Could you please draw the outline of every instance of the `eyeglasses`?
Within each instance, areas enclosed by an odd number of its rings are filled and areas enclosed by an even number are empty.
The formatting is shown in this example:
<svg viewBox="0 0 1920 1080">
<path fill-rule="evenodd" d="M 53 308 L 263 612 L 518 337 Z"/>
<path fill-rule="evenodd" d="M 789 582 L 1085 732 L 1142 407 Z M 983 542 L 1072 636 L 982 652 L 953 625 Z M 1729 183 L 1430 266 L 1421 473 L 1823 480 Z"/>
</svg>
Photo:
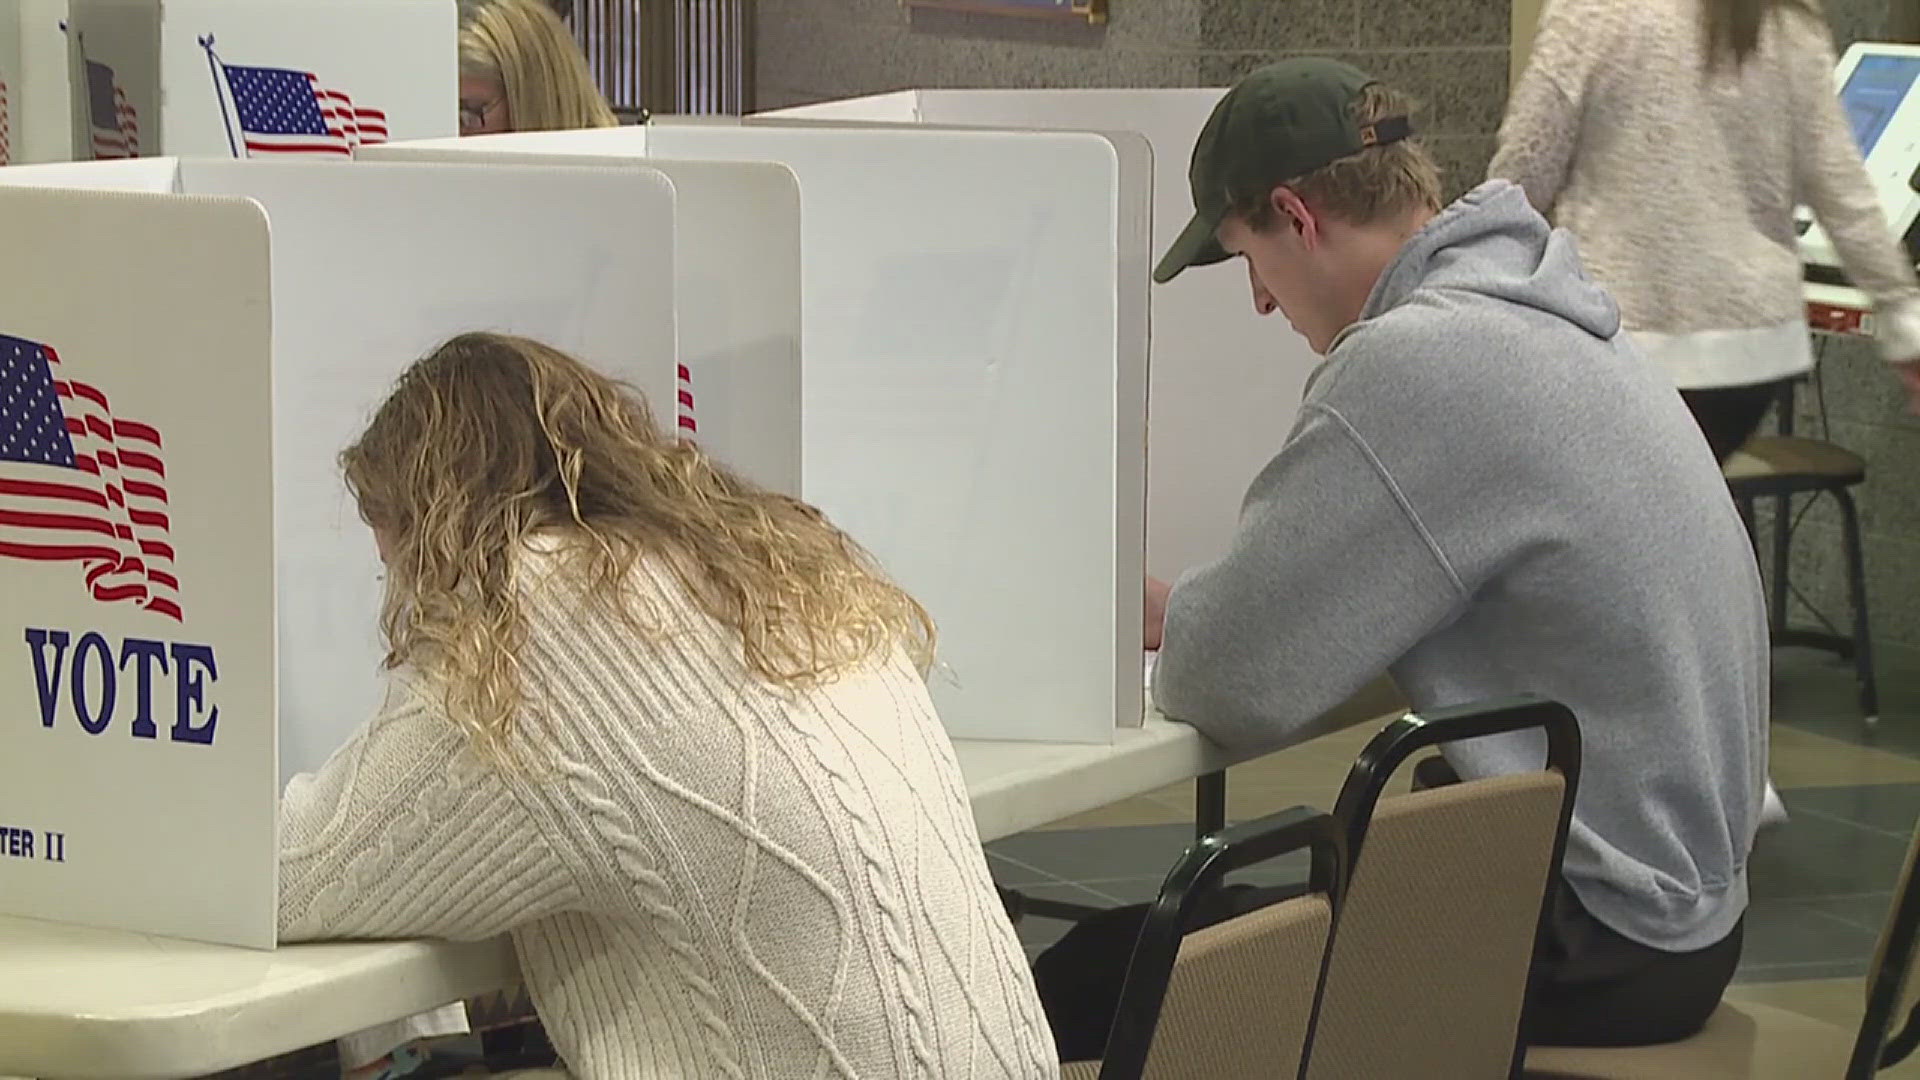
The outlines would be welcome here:
<svg viewBox="0 0 1920 1080">
<path fill-rule="evenodd" d="M 486 126 L 488 115 L 502 104 L 502 99 L 496 98 L 483 103 L 459 102 L 459 117 L 460 127 L 463 132 L 478 130 Z"/>
</svg>

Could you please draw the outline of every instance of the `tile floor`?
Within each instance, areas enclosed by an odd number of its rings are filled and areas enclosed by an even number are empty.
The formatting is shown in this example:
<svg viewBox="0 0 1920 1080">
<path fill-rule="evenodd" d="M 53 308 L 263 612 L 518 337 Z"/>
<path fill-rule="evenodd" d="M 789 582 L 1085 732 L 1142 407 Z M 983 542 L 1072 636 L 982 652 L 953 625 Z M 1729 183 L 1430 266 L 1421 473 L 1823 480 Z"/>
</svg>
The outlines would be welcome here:
<svg viewBox="0 0 1920 1080">
<path fill-rule="evenodd" d="M 1869 730 L 1858 712 L 1849 668 L 1817 653 L 1786 649 L 1776 654 L 1771 770 L 1793 817 L 1787 825 L 1762 835 L 1753 857 L 1745 953 L 1733 994 L 1852 1027 L 1859 1022 L 1862 983 L 1920 807 L 1920 656 L 1885 656 L 1880 666 L 1881 721 Z M 1177 785 L 987 846 L 997 880 L 1030 895 L 1100 906 L 1148 900 L 1193 834 L 1191 785 Z M 1378 724 L 1364 724 L 1230 770 L 1229 815 L 1238 820 L 1302 804 L 1330 808 L 1347 768 Z M 1063 922 L 1028 916 L 1019 930 L 1030 951 L 1037 952 L 1065 931 Z M 1246 880 L 1297 880 L 1305 871 L 1299 861 L 1266 869 Z M 1882 1077 L 1920 1080 L 1920 1055 Z"/>
</svg>

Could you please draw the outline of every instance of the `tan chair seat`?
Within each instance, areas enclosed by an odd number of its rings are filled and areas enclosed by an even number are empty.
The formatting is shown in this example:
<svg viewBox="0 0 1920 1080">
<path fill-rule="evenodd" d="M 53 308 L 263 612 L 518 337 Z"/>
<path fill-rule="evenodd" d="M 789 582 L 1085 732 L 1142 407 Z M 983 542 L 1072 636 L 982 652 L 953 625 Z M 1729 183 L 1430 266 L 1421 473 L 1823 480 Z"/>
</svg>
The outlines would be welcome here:
<svg viewBox="0 0 1920 1080">
<path fill-rule="evenodd" d="M 1729 481 L 1802 477 L 1854 482 L 1864 478 L 1866 463 L 1859 455 L 1826 441 L 1792 436 L 1760 436 L 1752 439 L 1728 459 L 1722 472 Z"/>
<path fill-rule="evenodd" d="M 1806 1080 L 1844 1075 L 1853 1047 L 1855 1033 L 1802 1015 L 1760 1004 L 1724 1002 L 1697 1036 L 1679 1043 L 1639 1048 L 1534 1048 L 1528 1052 L 1524 1077 L 1528 1080 L 1712 1080 L 1719 1078 L 1763 1080 Z"/>
<path fill-rule="evenodd" d="M 1063 1065 L 1061 1075 L 1063 1080 L 1098 1080 L 1102 1062 L 1098 1061 L 1083 1061 Z"/>
</svg>

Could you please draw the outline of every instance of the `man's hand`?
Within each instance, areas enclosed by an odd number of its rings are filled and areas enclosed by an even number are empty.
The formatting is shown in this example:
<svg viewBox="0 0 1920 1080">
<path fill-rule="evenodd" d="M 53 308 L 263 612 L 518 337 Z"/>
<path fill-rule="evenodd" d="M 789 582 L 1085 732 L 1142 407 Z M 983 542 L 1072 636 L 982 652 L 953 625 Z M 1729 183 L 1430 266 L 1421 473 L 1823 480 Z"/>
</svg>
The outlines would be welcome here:
<svg viewBox="0 0 1920 1080">
<path fill-rule="evenodd" d="M 1916 359 L 1894 364 L 1895 371 L 1907 395 L 1907 409 L 1910 414 L 1920 416 L 1920 357 Z"/>
<path fill-rule="evenodd" d="M 1143 637 L 1144 649 L 1155 650 L 1161 648 L 1166 612 L 1166 606 L 1170 588 L 1169 584 L 1149 576 L 1145 583 L 1145 599 Z"/>
</svg>

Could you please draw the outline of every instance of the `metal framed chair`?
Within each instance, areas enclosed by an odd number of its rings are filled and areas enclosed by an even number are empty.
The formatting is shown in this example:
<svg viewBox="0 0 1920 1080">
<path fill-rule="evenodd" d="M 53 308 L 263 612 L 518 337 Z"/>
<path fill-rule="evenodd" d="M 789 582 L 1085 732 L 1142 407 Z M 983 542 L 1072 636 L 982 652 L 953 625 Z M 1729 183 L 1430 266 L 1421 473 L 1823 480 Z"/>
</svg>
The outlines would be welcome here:
<svg viewBox="0 0 1920 1080">
<path fill-rule="evenodd" d="M 1325 813 L 1298 808 L 1217 831 L 1195 843 L 1170 873 L 1148 915 L 1134 948 L 1113 1026 L 1101 1061 L 1069 1063 L 1063 1071 L 1067 1080 L 1209 1080 L 1221 1077 L 1297 1077 L 1307 1049 L 1344 880 L 1344 831 Z M 1226 874 L 1305 848 L 1312 856 L 1307 892 L 1188 934 L 1201 901 L 1220 886 Z"/>
<path fill-rule="evenodd" d="M 1755 1080 L 1816 1080 L 1843 1077 L 1847 1080 L 1869 1080 L 1880 1070 L 1903 1062 L 1920 1044 L 1920 920 L 1920 877 L 1915 874 L 1916 857 L 1920 854 L 1920 831 L 1915 831 L 1868 977 L 1861 1023 L 1855 1031 L 1773 1007 L 1724 1001 L 1699 1034 L 1677 1043 L 1637 1048 L 1537 1048 L 1528 1053 L 1526 1077 L 1536 1080 L 1656 1080 L 1734 1075 Z"/>
<path fill-rule="evenodd" d="M 1342 790 L 1334 815 L 1345 827 L 1352 866 L 1304 1075 L 1312 1080 L 1348 1080 L 1353 1077 L 1499 1077 L 1517 1072 L 1534 946 L 1549 916 L 1547 900 L 1564 851 L 1581 764 L 1578 726 L 1571 712 L 1560 705 L 1527 697 L 1405 717 L 1387 726 L 1362 753 Z M 1449 742 L 1530 731 L 1543 734 L 1543 763 L 1538 771 L 1476 780 L 1387 797 L 1387 784 L 1411 756 Z"/>
<path fill-rule="evenodd" d="M 1866 1007 L 1855 1043 L 1848 1076 L 1868 1077 L 1876 1070 L 1903 1062 L 1920 1044 L 1920 875 L 1916 875 L 1916 862 L 1920 860 L 1920 830 L 1915 830 L 1868 978 Z"/>
</svg>

